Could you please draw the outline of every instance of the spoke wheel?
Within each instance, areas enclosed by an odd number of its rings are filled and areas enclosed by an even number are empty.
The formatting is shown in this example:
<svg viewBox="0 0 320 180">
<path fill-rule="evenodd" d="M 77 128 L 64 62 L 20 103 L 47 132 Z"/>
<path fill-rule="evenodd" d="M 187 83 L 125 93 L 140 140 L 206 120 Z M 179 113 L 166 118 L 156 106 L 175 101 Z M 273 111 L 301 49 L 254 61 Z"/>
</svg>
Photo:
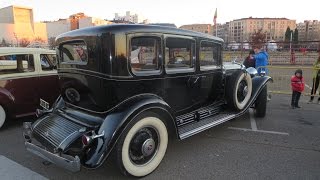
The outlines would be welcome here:
<svg viewBox="0 0 320 180">
<path fill-rule="evenodd" d="M 119 167 L 122 173 L 126 175 L 131 175 L 137 177 L 142 177 L 147 175 L 154 171 L 158 166 L 161 162 L 165 154 L 167 148 L 168 140 L 168 134 L 167 129 L 165 123 L 161 120 L 157 114 L 151 113 L 144 113 L 131 121 L 126 129 L 121 136 L 116 146 L 116 160 Z"/>
</svg>

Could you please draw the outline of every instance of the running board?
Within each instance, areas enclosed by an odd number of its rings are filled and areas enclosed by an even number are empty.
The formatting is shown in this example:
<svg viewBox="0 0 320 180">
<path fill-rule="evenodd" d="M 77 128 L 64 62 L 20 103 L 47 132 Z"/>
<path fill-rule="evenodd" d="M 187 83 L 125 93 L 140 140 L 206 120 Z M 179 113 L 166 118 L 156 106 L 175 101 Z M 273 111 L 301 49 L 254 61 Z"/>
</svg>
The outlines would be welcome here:
<svg viewBox="0 0 320 180">
<path fill-rule="evenodd" d="M 235 113 L 229 113 L 225 114 L 221 114 L 217 115 L 201 120 L 202 121 L 192 123 L 178 128 L 179 136 L 181 140 L 185 139 L 191 136 L 201 132 L 210 128 L 218 125 L 225 122 L 235 118 L 237 114 Z"/>
</svg>

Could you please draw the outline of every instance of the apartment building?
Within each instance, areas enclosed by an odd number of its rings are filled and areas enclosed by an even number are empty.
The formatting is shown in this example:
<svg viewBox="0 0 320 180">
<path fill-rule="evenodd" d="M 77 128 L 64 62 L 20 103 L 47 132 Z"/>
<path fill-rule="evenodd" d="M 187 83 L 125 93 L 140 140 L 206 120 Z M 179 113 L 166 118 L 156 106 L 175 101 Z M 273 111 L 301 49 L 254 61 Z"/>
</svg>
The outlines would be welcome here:
<svg viewBox="0 0 320 180">
<path fill-rule="evenodd" d="M 228 41 L 233 42 L 239 42 L 250 41 L 250 39 L 251 35 L 258 31 L 260 28 L 266 35 L 266 41 L 272 41 L 270 40 L 279 41 L 283 41 L 285 38 L 285 33 L 288 26 L 292 30 L 296 28 L 296 20 L 290 20 L 286 18 L 256 18 L 248 17 L 250 18 L 245 18 L 234 20 L 230 22 L 229 27 Z"/>
<path fill-rule="evenodd" d="M 137 14 L 133 14 L 129 11 L 126 11 L 126 15 L 124 16 L 120 16 L 119 13 L 115 13 L 115 16 L 114 21 L 121 21 L 125 22 L 138 23 L 140 22 L 139 15 Z"/>
<path fill-rule="evenodd" d="M 28 7 L 18 6 L 8 6 L 10 7 L 0 8 L 0 39 L 3 40 L 12 45 L 15 46 L 19 45 L 19 41 L 22 39 L 26 39 L 31 42 L 37 39 L 42 39 L 43 41 L 47 41 L 47 34 L 46 27 L 44 23 L 35 23 L 33 17 L 33 9 Z"/>
<path fill-rule="evenodd" d="M 59 19 L 58 21 L 46 22 L 46 25 L 48 34 L 48 38 L 56 37 L 60 34 L 73 30 L 87 27 L 103 25 L 112 24 L 112 22 L 108 21 L 98 18 L 86 16 L 84 13 L 75 13 L 77 14 L 70 15 L 69 18 L 65 19 Z"/>
<path fill-rule="evenodd" d="M 83 18 L 79 20 L 79 28 L 82 28 L 96 26 L 105 25 L 112 24 L 112 22 L 111 21 L 107 21 L 99 18 L 91 17 L 85 17 L 87 18 Z"/>
<path fill-rule="evenodd" d="M 199 32 L 203 33 L 210 34 L 212 35 L 213 33 L 213 29 L 211 24 L 192 24 L 188 25 L 184 25 L 179 28 L 183 29 Z"/>
<path fill-rule="evenodd" d="M 319 41 L 320 39 L 320 21 L 316 20 L 307 20 L 305 21 L 297 24 L 298 33 L 298 37 L 299 41 Z"/>
<path fill-rule="evenodd" d="M 224 24 L 218 24 L 216 25 L 218 26 L 213 26 L 213 35 L 223 39 L 226 42 L 228 42 L 229 29 L 229 25 L 230 23 L 228 22 Z M 217 30 L 216 28 L 217 27 Z"/>
</svg>

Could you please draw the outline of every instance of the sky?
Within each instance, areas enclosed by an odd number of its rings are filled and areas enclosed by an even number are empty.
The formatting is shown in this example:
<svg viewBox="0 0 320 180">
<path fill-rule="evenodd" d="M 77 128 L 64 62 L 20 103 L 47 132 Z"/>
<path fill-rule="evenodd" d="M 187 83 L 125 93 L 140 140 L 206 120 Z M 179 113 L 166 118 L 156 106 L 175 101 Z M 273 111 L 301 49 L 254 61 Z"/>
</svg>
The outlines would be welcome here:
<svg viewBox="0 0 320 180">
<path fill-rule="evenodd" d="M 0 8 L 15 5 L 33 8 L 34 18 L 35 22 L 44 21 L 53 21 L 62 18 L 66 18 L 75 13 L 82 12 L 88 16 L 112 20 L 117 12 L 120 16 L 124 16 L 126 11 L 130 11 L 150 20 L 151 23 L 174 23 L 179 27 L 186 24 L 205 23 L 213 24 L 213 17 L 217 7 L 217 23 L 223 23 L 237 19 L 251 17 L 262 18 L 266 17 L 275 18 L 285 18 L 297 20 L 297 23 L 306 20 L 320 20 L 319 7 L 315 4 L 315 0 L 294 1 L 274 0 L 257 1 L 249 0 L 195 0 L 193 1 L 187 0 L 106 0 L 22 0 L 0 0 Z"/>
</svg>

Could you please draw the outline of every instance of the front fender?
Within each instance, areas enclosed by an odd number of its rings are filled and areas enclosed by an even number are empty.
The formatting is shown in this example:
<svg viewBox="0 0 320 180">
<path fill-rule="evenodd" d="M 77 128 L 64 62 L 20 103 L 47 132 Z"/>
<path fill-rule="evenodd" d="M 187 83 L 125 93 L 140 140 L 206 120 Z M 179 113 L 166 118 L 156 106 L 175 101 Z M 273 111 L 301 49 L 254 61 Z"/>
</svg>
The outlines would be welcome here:
<svg viewBox="0 0 320 180">
<path fill-rule="evenodd" d="M 258 96 L 262 90 L 267 84 L 269 81 L 273 82 L 272 78 L 268 76 L 256 76 L 252 78 L 252 92 L 251 97 L 248 103 L 244 109 L 238 113 L 237 112 L 236 117 L 243 115 L 255 102 Z"/>
<path fill-rule="evenodd" d="M 253 100 L 251 104 L 253 103 L 262 90 L 267 84 L 269 81 L 272 82 L 273 82 L 272 78 L 269 76 L 256 76 L 252 78 L 252 93 L 251 97 Z"/>
<path fill-rule="evenodd" d="M 104 162 L 111 152 L 117 141 L 123 132 L 130 121 L 135 117 L 141 113 L 147 110 L 154 109 L 161 111 L 161 115 L 170 119 L 167 122 L 169 126 L 174 128 L 176 135 L 178 135 L 173 114 L 169 105 L 165 102 L 159 97 L 155 95 L 149 94 L 143 94 L 131 98 L 115 108 L 109 113 L 99 129 L 98 133 L 101 134 L 104 132 L 103 138 L 98 138 L 97 145 L 94 151 L 88 160 L 84 164 L 85 167 L 90 168 L 97 168 Z"/>
</svg>

